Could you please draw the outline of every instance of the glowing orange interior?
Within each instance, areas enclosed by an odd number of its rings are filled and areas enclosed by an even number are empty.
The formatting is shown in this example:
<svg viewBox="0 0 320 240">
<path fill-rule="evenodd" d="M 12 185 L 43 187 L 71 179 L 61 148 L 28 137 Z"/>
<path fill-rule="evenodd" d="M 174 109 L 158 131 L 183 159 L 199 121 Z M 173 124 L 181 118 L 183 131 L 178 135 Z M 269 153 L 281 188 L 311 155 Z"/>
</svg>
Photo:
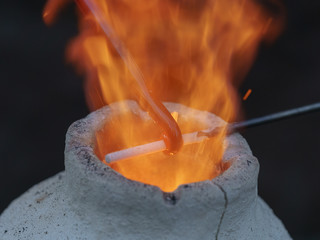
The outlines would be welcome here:
<svg viewBox="0 0 320 240">
<path fill-rule="evenodd" d="M 220 139 L 223 133 L 216 138 L 213 138 L 200 144 L 187 145 L 177 154 L 170 156 L 162 152 L 146 156 L 142 156 L 110 164 L 111 167 L 125 176 L 130 179 L 158 186 L 164 191 L 169 192 L 174 191 L 179 185 L 211 179 L 217 176 L 228 167 L 228 164 L 224 164 L 220 161 L 224 148 L 223 143 Z M 158 127 L 151 119 L 147 121 L 142 119 L 133 113 L 126 113 L 124 114 L 110 115 L 104 127 L 96 133 L 97 146 L 95 150 L 96 154 L 100 159 L 104 159 L 105 155 L 108 153 L 120 150 L 129 147 L 140 145 L 158 140 L 161 133 Z M 187 117 L 178 117 L 178 123 L 183 133 L 188 133 L 209 128 L 205 123 L 200 123 L 192 119 L 192 115 Z M 117 136 L 123 131 L 127 132 L 125 142 Z"/>
<path fill-rule="evenodd" d="M 270 40 L 275 36 L 279 28 L 263 7 L 250 0 L 90 0 L 98 5 L 103 17 L 111 26 L 132 55 L 145 77 L 147 85 L 153 95 L 163 100 L 181 103 L 189 107 L 212 112 L 228 122 L 234 121 L 237 111 L 237 97 L 232 87 L 232 80 L 244 75 L 248 70 L 256 54 L 259 43 L 263 40 Z M 92 111 L 109 103 L 125 99 L 137 99 L 136 84 L 121 58 L 100 28 L 99 23 L 88 9 L 82 8 L 80 15 L 80 35 L 70 42 L 68 50 L 68 59 L 76 65 L 79 72 L 86 76 L 85 86 L 88 103 Z M 223 132 L 215 138 L 205 142 L 185 147 L 181 152 L 174 156 L 159 154 L 111 164 L 113 168 L 128 178 L 159 186 L 163 191 L 172 191 L 181 184 L 213 178 L 221 172 L 222 144 L 225 137 Z M 129 114 L 124 114 L 113 119 L 104 129 L 97 133 L 97 143 L 96 152 L 102 161 L 106 153 L 160 139 L 161 133 L 159 129 L 152 121 L 144 122 Z M 57 9 L 63 5 L 64 0 L 49 0 L 43 15 L 47 23 L 53 22 Z M 183 133 L 203 128 L 191 119 L 178 122 Z"/>
</svg>

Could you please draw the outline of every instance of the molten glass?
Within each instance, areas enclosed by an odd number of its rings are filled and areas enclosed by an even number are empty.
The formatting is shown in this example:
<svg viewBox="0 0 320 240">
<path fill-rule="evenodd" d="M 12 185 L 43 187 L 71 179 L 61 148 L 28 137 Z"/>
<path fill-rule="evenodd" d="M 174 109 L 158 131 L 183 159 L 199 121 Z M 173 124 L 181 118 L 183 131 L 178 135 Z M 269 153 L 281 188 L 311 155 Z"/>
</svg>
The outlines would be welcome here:
<svg viewBox="0 0 320 240">
<path fill-rule="evenodd" d="M 233 121 L 237 113 L 237 97 L 232 87 L 232 81 L 247 72 L 256 54 L 257 48 L 262 40 L 272 40 L 282 27 L 263 7 L 252 0 L 90 0 L 98 6 L 105 20 L 110 23 L 115 32 L 129 51 L 144 75 L 147 86 L 154 98 L 169 101 L 181 103 L 189 107 L 212 112 L 229 122 Z M 121 57 L 104 33 L 93 13 L 86 8 L 84 2 L 76 1 L 81 10 L 80 19 L 80 35 L 71 42 L 68 49 L 68 59 L 76 65 L 80 73 L 85 74 L 86 98 L 91 109 L 95 110 L 109 103 L 126 99 L 135 99 L 142 104 L 143 109 L 150 110 L 141 98 L 138 85 Z M 208 142 L 197 144 L 189 148 L 186 154 L 179 154 L 175 156 L 158 155 L 144 159 L 123 161 L 110 166 L 128 178 L 159 186 L 163 191 L 174 191 L 180 184 L 211 179 L 221 172 L 219 168 L 223 152 L 222 144 L 226 134 L 222 131 L 214 140 L 210 141 L 210 147 L 207 146 Z M 162 133 L 153 122 L 143 122 L 128 113 L 116 118 L 97 135 L 96 151 L 101 160 L 109 152 L 161 139 Z M 51 23 L 64 1 L 49 0 L 45 9 L 44 18 L 47 23 Z M 180 115 L 178 121 L 182 132 L 201 130 L 195 121 L 179 121 Z"/>
</svg>

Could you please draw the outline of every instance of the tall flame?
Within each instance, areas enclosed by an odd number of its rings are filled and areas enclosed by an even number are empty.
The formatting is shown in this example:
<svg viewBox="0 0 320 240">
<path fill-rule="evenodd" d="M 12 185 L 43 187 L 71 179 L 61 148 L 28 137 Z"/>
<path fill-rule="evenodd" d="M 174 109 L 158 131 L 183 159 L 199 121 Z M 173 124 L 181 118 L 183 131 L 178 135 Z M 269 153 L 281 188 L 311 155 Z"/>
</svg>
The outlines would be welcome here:
<svg viewBox="0 0 320 240">
<path fill-rule="evenodd" d="M 157 99 L 181 103 L 192 108 L 211 111 L 228 122 L 234 121 L 237 113 L 237 96 L 232 87 L 232 80 L 243 76 L 248 70 L 256 54 L 257 48 L 262 40 L 272 40 L 280 30 L 280 26 L 261 5 L 252 0 L 90 0 L 99 7 L 105 21 L 109 23 L 135 60 L 145 77 L 147 86 Z M 86 76 L 86 95 L 90 108 L 94 110 L 112 102 L 127 99 L 137 99 L 137 87 L 133 77 L 122 59 L 102 30 L 93 13 L 86 8 L 82 1 L 76 1 L 81 10 L 80 19 L 80 35 L 70 43 L 68 50 L 68 59 L 76 65 L 79 71 Z M 174 156 L 159 155 L 132 159 L 112 164 L 111 167 L 131 179 L 159 186 L 164 191 L 172 191 L 181 184 L 211 179 L 221 173 L 224 168 L 221 164 L 223 152 L 222 143 L 226 135 L 222 131 L 215 139 L 186 148 Z M 97 134 L 96 154 L 102 159 L 109 152 L 159 139 L 161 132 L 153 122 L 143 122 L 132 114 L 116 117 Z M 44 19 L 50 24 L 53 20 L 57 11 L 63 4 L 63 0 L 56 1 L 51 0 L 47 3 L 44 13 Z M 193 121 L 177 121 L 183 133 L 198 130 L 204 127 Z"/>
</svg>

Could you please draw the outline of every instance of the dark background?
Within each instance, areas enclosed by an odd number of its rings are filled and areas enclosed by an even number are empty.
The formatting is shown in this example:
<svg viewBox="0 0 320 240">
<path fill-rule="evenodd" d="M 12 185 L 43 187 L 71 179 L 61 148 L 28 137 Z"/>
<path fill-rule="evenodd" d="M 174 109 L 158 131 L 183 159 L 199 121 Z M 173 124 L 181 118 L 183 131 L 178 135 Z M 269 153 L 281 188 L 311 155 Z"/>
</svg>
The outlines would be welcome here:
<svg viewBox="0 0 320 240">
<path fill-rule="evenodd" d="M 42 21 L 41 14 L 45 1 L 1 1 L 0 6 L 0 77 L 1 81 L 0 108 L 0 213 L 4 210 L 12 200 L 16 198 L 33 185 L 64 169 L 63 162 L 64 140 L 67 129 L 70 124 L 88 113 L 82 88 L 82 81 L 74 72 L 71 66 L 65 64 L 64 50 L 67 43 L 77 32 L 76 16 L 72 7 L 63 13 L 58 22 L 51 28 L 46 27 Z M 291 235 L 296 239 L 320 239 L 319 217 L 320 211 L 320 125 L 320 112 L 247 130 L 244 134 L 261 166 L 259 181 L 259 193 L 274 210 L 277 216 L 282 219 Z M 272 46 L 262 48 L 256 61 L 240 90 L 240 94 L 244 94 L 249 87 L 253 90 L 252 95 L 242 104 L 248 119 L 255 117 L 320 101 L 320 0 L 287 0 L 285 2 L 287 10 L 287 22 L 284 32 Z"/>
</svg>

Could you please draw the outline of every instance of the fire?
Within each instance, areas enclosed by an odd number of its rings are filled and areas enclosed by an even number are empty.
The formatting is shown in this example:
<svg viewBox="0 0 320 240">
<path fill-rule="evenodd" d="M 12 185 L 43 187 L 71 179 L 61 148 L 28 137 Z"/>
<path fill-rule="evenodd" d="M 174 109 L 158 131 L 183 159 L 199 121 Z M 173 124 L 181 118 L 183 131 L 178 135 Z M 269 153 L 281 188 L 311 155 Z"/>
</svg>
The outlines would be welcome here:
<svg viewBox="0 0 320 240">
<path fill-rule="evenodd" d="M 104 21 L 108 22 L 131 54 L 144 76 L 148 88 L 155 98 L 180 103 L 193 108 L 212 112 L 228 122 L 234 121 L 237 114 L 237 95 L 232 86 L 233 80 L 242 76 L 247 72 L 255 56 L 260 42 L 264 40 L 269 41 L 276 36 L 280 28 L 279 22 L 274 19 L 264 7 L 253 1 L 245 0 L 89 0 L 77 2 L 80 7 L 80 35 L 70 42 L 67 53 L 68 59 L 76 65 L 79 72 L 86 76 L 85 89 L 89 107 L 93 110 L 97 109 L 109 103 L 126 99 L 134 99 L 139 101 L 138 87 L 128 67 L 104 33 L 94 13 L 86 8 L 86 1 L 97 5 Z M 223 131 L 213 139 L 183 149 L 173 156 L 163 154 L 127 160 L 109 165 L 129 179 L 159 186 L 163 191 L 172 192 L 180 185 L 214 178 L 225 169 L 221 161 L 223 154 L 223 142 L 226 134 Z M 107 153 L 161 139 L 161 129 L 152 121 L 143 121 L 132 113 L 125 113 L 120 116 L 115 116 L 101 131 L 96 133 L 96 153 L 102 161 Z M 50 0 L 47 4 L 43 15 L 46 22 L 51 23 L 55 18 L 57 11 L 66 1 L 58 1 Z M 174 113 L 182 133 L 202 130 L 204 126 L 194 121 L 187 121 Z"/>
</svg>

